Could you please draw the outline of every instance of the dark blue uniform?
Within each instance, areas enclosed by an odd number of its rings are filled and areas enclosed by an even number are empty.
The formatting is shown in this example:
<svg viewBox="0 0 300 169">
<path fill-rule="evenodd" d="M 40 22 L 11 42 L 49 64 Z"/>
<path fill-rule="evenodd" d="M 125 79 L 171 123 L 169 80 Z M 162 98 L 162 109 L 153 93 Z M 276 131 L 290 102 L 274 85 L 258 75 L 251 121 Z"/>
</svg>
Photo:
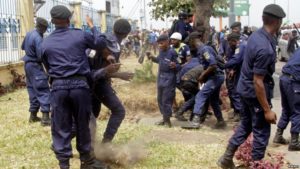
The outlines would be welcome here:
<svg viewBox="0 0 300 169">
<path fill-rule="evenodd" d="M 153 61 L 159 64 L 158 76 L 157 83 L 157 96 L 158 104 L 160 111 L 163 116 L 164 119 L 167 119 L 171 117 L 172 113 L 172 105 L 175 97 L 176 79 L 176 75 L 179 70 L 180 70 L 180 66 L 177 60 L 178 55 L 177 54 L 172 48 L 170 48 L 166 51 L 160 51 L 158 57 L 154 60 Z M 171 69 L 169 65 L 170 63 L 170 62 L 174 62 L 177 64 L 176 69 Z"/>
<path fill-rule="evenodd" d="M 266 95 L 270 105 L 271 105 L 271 99 L 273 95 L 273 90 L 274 84 L 272 76 L 275 70 L 276 54 L 276 42 L 275 38 L 271 34 L 267 33 L 265 29 L 261 28 L 252 34 L 248 40 L 247 47 L 245 53 L 239 81 L 237 90 L 240 93 L 243 106 L 241 113 L 241 121 L 235 133 L 231 138 L 229 142 L 229 146 L 233 147 L 241 145 L 247 138 L 252 131 L 254 137 L 253 141 L 252 158 L 254 160 L 261 160 L 264 156 L 270 135 L 270 124 L 266 121 L 264 116 L 264 112 L 256 96 L 253 82 L 254 74 L 264 76 L 264 83 Z"/>
<path fill-rule="evenodd" d="M 25 38 L 22 44 L 22 50 L 25 50 L 25 55 L 23 59 L 25 63 L 24 67 L 26 76 L 26 83 L 29 96 L 30 104 L 29 112 L 38 112 L 41 107 L 41 112 L 46 113 L 50 112 L 50 92 L 48 82 L 48 78 L 45 72 L 41 63 L 41 58 L 39 58 L 41 49 L 41 44 L 43 39 L 43 35 L 36 30 L 27 33 Z"/>
<path fill-rule="evenodd" d="M 215 115 L 218 120 L 223 120 L 223 118 L 219 103 L 219 99 L 215 99 L 219 97 L 220 89 L 224 81 L 224 74 L 222 70 L 221 70 L 219 66 L 217 66 L 217 68 L 214 73 L 214 74 L 209 76 L 205 83 L 203 88 L 197 93 L 193 112 L 195 114 L 202 116 L 203 116 L 205 112 L 204 110 L 205 104 L 210 98 L 210 103 L 213 109 Z M 206 70 L 209 66 L 218 65 L 217 62 L 217 55 L 213 48 L 209 46 L 203 45 L 198 48 L 198 50 L 197 54 L 200 60 L 200 62 L 203 66 L 204 70 Z"/>
<path fill-rule="evenodd" d="M 285 129 L 290 121 L 291 121 L 291 127 L 290 132 L 295 134 L 299 134 L 300 132 L 300 95 L 299 96 L 300 90 L 300 66 L 299 68 L 300 62 L 300 49 L 298 49 L 283 68 L 282 71 L 283 74 L 280 78 L 281 104 L 282 102 L 282 113 L 278 124 L 278 128 L 283 129 Z"/>
<path fill-rule="evenodd" d="M 111 85 L 111 79 L 106 76 L 106 73 L 103 68 L 107 66 L 109 63 L 103 59 L 102 60 L 101 52 L 97 51 L 99 52 L 98 56 L 93 58 L 89 58 L 89 61 L 91 69 L 93 82 L 92 95 L 93 114 L 98 118 L 101 108 L 101 103 L 103 103 L 107 108 L 111 110 L 111 114 L 103 137 L 103 141 L 111 141 L 114 137 L 119 127 L 125 116 L 125 109 L 115 92 Z M 107 34 L 99 36 L 106 42 L 108 48 L 112 48 L 114 50 L 112 53 L 115 58 L 117 62 L 119 62 L 120 52 L 120 43 L 117 39 L 115 35 L 111 34 Z"/>
<path fill-rule="evenodd" d="M 101 46 L 91 34 L 84 32 L 78 29 L 62 28 L 56 28 L 44 41 L 42 44 L 42 58 L 52 82 L 51 87 L 52 124 L 51 126 L 53 143 L 53 149 L 59 162 L 61 167 L 69 166 L 69 160 L 72 156 L 71 138 L 72 124 L 74 120 L 76 128 L 76 133 L 77 149 L 80 155 L 81 162 L 89 159 L 91 148 L 91 139 L 89 127 L 89 122 L 92 109 L 90 92 L 87 78 L 90 72 L 88 61 L 85 52 L 87 48 L 96 49 L 96 45 Z M 91 30 L 95 32 L 96 28 Z"/>
<path fill-rule="evenodd" d="M 231 104 L 234 109 L 235 112 L 238 113 L 241 111 L 242 107 L 241 103 L 240 96 L 237 91 L 237 84 L 239 80 L 241 67 L 242 65 L 243 60 L 243 56 L 245 52 L 245 50 L 247 43 L 248 42 L 244 41 L 234 50 L 230 49 L 230 51 L 232 51 L 227 57 L 228 60 L 227 61 L 225 65 L 225 69 L 226 69 L 228 73 L 230 70 L 234 70 L 235 72 L 234 76 L 231 79 L 227 77 L 226 80 L 226 86 L 228 90 L 230 100 Z"/>
<path fill-rule="evenodd" d="M 186 40 L 184 39 L 188 36 L 188 32 L 186 30 L 186 24 L 183 19 L 179 19 L 181 20 L 178 20 L 175 26 L 174 32 L 179 32 L 182 36 L 182 40 Z"/>
</svg>

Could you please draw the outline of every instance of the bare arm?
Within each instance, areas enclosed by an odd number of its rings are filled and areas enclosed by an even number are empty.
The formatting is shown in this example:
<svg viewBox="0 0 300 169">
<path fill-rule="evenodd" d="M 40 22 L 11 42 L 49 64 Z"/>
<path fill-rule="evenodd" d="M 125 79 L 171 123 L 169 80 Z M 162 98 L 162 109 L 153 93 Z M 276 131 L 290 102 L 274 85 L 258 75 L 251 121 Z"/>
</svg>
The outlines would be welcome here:
<svg viewBox="0 0 300 169">
<path fill-rule="evenodd" d="M 264 80 L 264 76 L 259 75 L 255 74 L 254 75 L 254 79 L 253 79 L 255 91 L 257 98 L 264 112 L 265 118 L 268 123 L 276 124 L 276 119 L 277 119 L 276 115 L 271 109 L 266 96 L 265 88 L 263 80 Z"/>
</svg>

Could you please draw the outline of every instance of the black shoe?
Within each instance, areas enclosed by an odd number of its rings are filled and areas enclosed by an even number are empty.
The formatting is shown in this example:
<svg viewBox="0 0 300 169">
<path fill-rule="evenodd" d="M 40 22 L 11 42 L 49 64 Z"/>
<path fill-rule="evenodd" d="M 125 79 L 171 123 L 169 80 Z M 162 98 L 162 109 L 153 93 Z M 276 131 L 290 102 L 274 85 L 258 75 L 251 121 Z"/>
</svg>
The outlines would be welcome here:
<svg viewBox="0 0 300 169">
<path fill-rule="evenodd" d="M 229 146 L 229 144 L 225 152 L 219 159 L 217 162 L 217 165 L 223 169 L 234 169 L 235 167 L 233 160 L 233 157 L 238 147 L 236 146 Z"/>
<path fill-rule="evenodd" d="M 49 114 L 50 113 L 44 113 L 42 114 L 41 125 L 44 126 L 50 126 L 51 124 L 51 120 Z"/>
<path fill-rule="evenodd" d="M 95 159 L 96 158 L 92 158 L 90 159 L 85 161 L 81 161 L 80 169 L 109 169 L 111 168 L 100 161 Z"/>
<path fill-rule="evenodd" d="M 300 151 L 300 144 L 299 137 L 299 133 L 292 133 L 291 136 L 291 141 L 288 148 L 289 151 Z"/>
<path fill-rule="evenodd" d="M 164 121 L 164 125 L 170 128 L 172 127 L 172 125 L 170 119 L 171 118 L 165 118 Z"/>
<path fill-rule="evenodd" d="M 200 127 L 200 116 L 198 115 L 194 115 L 192 119 L 193 120 L 188 123 L 188 124 L 181 126 L 181 128 L 186 129 L 199 129 Z"/>
<path fill-rule="evenodd" d="M 30 114 L 29 123 L 32 123 L 41 121 L 41 118 L 37 117 L 37 112 L 31 112 Z"/>
<path fill-rule="evenodd" d="M 216 129 L 225 129 L 227 125 L 225 121 L 223 120 L 218 120 L 216 124 L 211 128 Z"/>
<path fill-rule="evenodd" d="M 283 131 L 285 130 L 278 128 L 277 129 L 275 136 L 273 140 L 273 143 L 287 145 L 289 143 L 283 136 Z"/>
</svg>

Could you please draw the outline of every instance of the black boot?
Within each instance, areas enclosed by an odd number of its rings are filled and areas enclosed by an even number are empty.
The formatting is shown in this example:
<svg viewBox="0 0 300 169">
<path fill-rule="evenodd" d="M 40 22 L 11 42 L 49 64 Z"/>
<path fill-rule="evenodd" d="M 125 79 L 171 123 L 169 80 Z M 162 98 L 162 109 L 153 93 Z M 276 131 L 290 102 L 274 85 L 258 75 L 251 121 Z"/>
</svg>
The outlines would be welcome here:
<svg viewBox="0 0 300 169">
<path fill-rule="evenodd" d="M 63 159 L 59 160 L 59 163 L 60 169 L 70 169 L 69 159 Z"/>
<path fill-rule="evenodd" d="M 176 113 L 175 118 L 179 121 L 187 121 L 187 119 L 183 116 L 184 112 L 185 111 L 182 111 L 181 107 Z"/>
<path fill-rule="evenodd" d="M 105 137 L 103 137 L 102 141 L 100 142 L 104 144 L 107 143 L 111 143 L 112 141 L 113 140 Z"/>
<path fill-rule="evenodd" d="M 233 160 L 233 157 L 238 147 L 239 146 L 232 146 L 228 145 L 226 150 L 224 154 L 220 157 L 217 163 L 217 165 L 223 169 L 234 169 L 235 167 Z"/>
<path fill-rule="evenodd" d="M 199 129 L 200 127 L 200 115 L 198 115 L 194 114 L 192 119 L 193 120 L 188 123 L 188 124 L 181 126 L 183 129 Z"/>
<path fill-rule="evenodd" d="M 49 116 L 49 112 L 43 112 L 42 114 L 41 125 L 44 126 L 50 126 L 51 125 L 51 121 Z"/>
<path fill-rule="evenodd" d="M 291 141 L 288 148 L 289 151 L 300 151 L 300 144 L 299 137 L 299 133 L 292 133 L 291 136 Z"/>
<path fill-rule="evenodd" d="M 41 121 L 42 120 L 38 117 L 37 116 L 37 112 L 31 112 L 30 114 L 29 123 L 32 123 Z"/>
<path fill-rule="evenodd" d="M 223 118 L 219 119 L 218 119 L 217 123 L 211 128 L 215 129 L 225 129 L 227 125 Z"/>
<path fill-rule="evenodd" d="M 283 132 L 284 130 L 280 128 L 277 128 L 277 130 L 275 136 L 273 140 L 273 143 L 281 144 L 285 145 L 289 143 L 283 136 Z"/>
<path fill-rule="evenodd" d="M 170 122 L 170 117 L 165 117 L 164 120 L 164 125 L 170 128 L 171 126 L 172 128 L 171 120 Z"/>
<path fill-rule="evenodd" d="M 80 169 L 108 169 L 111 168 L 100 161 L 95 159 L 96 158 L 92 155 L 89 155 L 88 158 L 83 158 L 83 160 L 81 160 L 81 162 Z"/>
</svg>

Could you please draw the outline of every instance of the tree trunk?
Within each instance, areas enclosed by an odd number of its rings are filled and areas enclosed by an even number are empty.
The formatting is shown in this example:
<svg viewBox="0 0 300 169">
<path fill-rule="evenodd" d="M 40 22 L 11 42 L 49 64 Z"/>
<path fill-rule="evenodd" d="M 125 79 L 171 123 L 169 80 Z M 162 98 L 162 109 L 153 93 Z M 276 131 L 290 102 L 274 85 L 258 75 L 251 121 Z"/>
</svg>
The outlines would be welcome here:
<svg viewBox="0 0 300 169">
<path fill-rule="evenodd" d="M 212 16 L 212 12 L 213 8 L 214 0 L 193 0 L 193 2 L 195 6 L 195 12 L 194 29 L 197 31 L 202 32 L 204 28 L 205 32 L 203 39 L 205 43 L 206 42 L 208 38 L 210 30 L 210 17 Z"/>
</svg>

